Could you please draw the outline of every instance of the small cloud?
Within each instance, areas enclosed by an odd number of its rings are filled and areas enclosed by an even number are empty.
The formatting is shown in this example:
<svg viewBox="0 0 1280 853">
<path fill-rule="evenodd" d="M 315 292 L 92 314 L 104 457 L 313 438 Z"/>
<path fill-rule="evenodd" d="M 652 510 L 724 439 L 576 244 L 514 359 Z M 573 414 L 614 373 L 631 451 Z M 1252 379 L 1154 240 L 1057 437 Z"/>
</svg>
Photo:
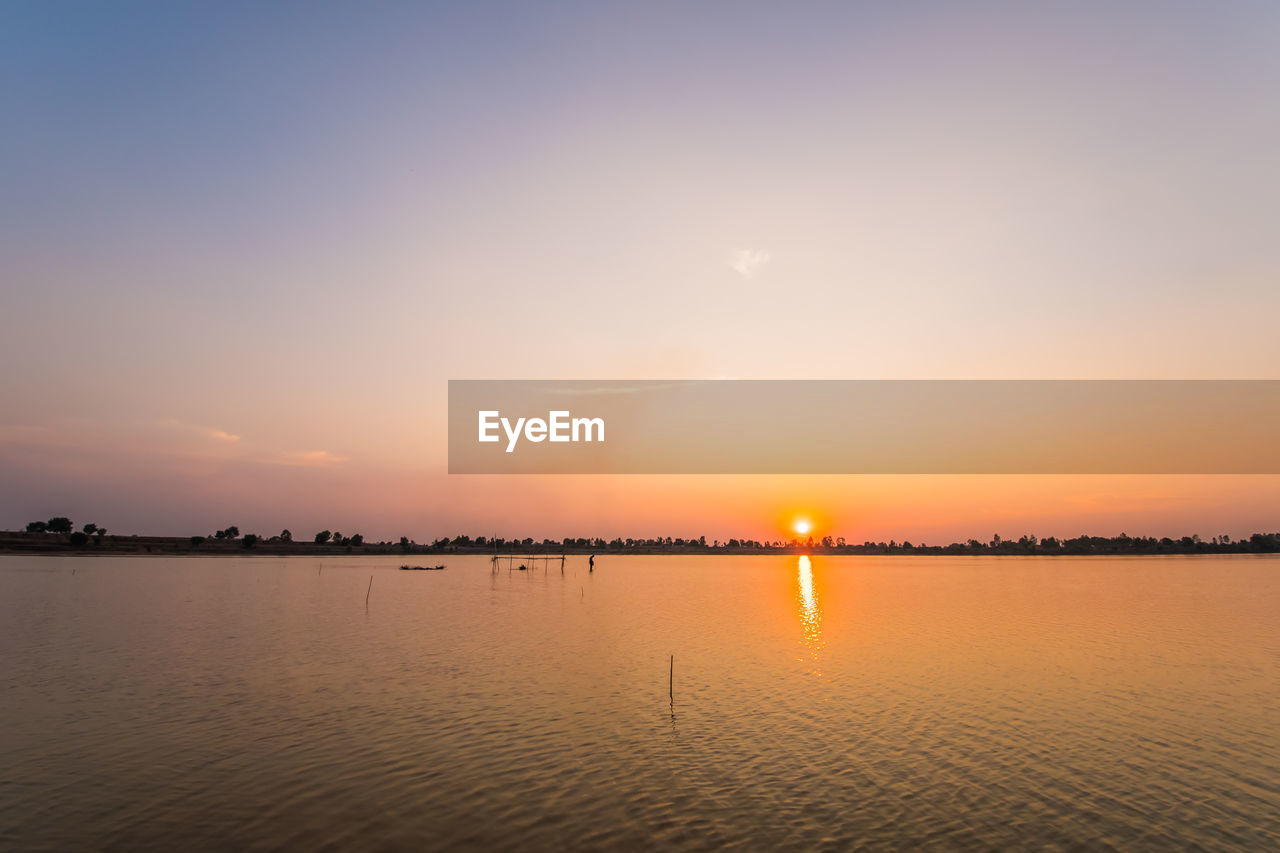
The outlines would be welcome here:
<svg viewBox="0 0 1280 853">
<path fill-rule="evenodd" d="M 295 451 L 282 454 L 278 460 L 278 464 L 305 467 L 324 467 L 341 464 L 346 461 L 346 457 L 339 456 L 324 450 L 314 450 L 310 451 Z"/>
<path fill-rule="evenodd" d="M 173 418 L 166 418 L 156 422 L 156 425 L 164 429 L 179 431 L 194 435 L 198 435 L 224 443 L 235 443 L 241 441 L 241 436 L 218 428 L 195 425 Z"/>
<path fill-rule="evenodd" d="M 51 446 L 60 443 L 51 428 L 45 425 L 31 425 L 9 424 L 0 426 L 0 444 L 39 445 Z"/>
<path fill-rule="evenodd" d="M 769 262 L 770 256 L 767 251 L 748 249 L 737 249 L 731 255 L 730 264 L 731 268 L 744 278 L 751 278 Z"/>
</svg>

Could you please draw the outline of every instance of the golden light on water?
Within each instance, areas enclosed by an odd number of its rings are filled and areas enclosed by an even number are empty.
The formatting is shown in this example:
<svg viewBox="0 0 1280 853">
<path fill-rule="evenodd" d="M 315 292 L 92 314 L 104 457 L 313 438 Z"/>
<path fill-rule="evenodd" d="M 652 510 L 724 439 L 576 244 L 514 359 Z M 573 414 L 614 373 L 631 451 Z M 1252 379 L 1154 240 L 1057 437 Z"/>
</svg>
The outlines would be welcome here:
<svg viewBox="0 0 1280 853">
<path fill-rule="evenodd" d="M 822 634 L 822 612 L 815 585 L 810 556 L 805 555 L 798 556 L 797 579 L 798 589 L 797 600 L 802 631 L 802 642 L 815 664 L 823 647 Z"/>
</svg>

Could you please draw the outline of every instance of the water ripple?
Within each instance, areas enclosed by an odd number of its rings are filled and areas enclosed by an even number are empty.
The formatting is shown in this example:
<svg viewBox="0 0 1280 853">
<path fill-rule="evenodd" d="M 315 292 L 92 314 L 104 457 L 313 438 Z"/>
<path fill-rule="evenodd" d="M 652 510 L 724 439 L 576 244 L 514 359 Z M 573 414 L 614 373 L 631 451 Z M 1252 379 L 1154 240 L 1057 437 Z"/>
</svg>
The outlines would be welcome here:
<svg viewBox="0 0 1280 853">
<path fill-rule="evenodd" d="M 486 559 L 455 558 L 443 573 L 400 573 L 391 559 L 287 559 L 218 560 L 0 558 L 0 697 L 0 848 L 31 850 L 79 848 L 408 849 L 759 849 L 1152 848 L 1260 849 L 1280 846 L 1280 594 L 1277 559 L 1156 560 L 665 558 L 605 558 L 590 576 L 571 557 L 564 572 L 493 573 Z M 363 601 L 371 572 L 376 578 L 367 613 Z M 668 696 L 669 656 L 675 654 L 674 689 Z"/>
</svg>

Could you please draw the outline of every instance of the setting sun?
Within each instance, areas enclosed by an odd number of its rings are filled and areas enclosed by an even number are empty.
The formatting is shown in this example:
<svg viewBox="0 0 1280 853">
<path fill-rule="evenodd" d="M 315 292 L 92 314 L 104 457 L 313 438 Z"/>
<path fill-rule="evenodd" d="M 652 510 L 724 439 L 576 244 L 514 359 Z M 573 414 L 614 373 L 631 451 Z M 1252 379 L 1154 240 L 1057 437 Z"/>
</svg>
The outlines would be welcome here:
<svg viewBox="0 0 1280 853">
<path fill-rule="evenodd" d="M 809 534 L 812 529 L 812 523 L 807 519 L 798 519 L 793 522 L 793 530 L 798 534 L 803 536 Z"/>
</svg>

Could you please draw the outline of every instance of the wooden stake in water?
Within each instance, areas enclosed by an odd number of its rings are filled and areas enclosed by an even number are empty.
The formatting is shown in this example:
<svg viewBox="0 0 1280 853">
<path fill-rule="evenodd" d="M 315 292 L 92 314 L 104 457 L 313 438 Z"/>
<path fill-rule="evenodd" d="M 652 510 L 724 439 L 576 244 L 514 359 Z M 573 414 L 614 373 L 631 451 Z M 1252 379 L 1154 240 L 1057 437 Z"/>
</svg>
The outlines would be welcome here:
<svg viewBox="0 0 1280 853">
<path fill-rule="evenodd" d="M 674 661 L 674 655 L 672 655 L 670 659 L 669 684 L 669 697 L 673 704 L 673 683 Z"/>
<path fill-rule="evenodd" d="M 373 577 L 371 574 L 369 585 L 367 590 L 366 599 L 366 610 L 368 606 L 369 596 L 371 592 L 371 588 Z"/>
</svg>

